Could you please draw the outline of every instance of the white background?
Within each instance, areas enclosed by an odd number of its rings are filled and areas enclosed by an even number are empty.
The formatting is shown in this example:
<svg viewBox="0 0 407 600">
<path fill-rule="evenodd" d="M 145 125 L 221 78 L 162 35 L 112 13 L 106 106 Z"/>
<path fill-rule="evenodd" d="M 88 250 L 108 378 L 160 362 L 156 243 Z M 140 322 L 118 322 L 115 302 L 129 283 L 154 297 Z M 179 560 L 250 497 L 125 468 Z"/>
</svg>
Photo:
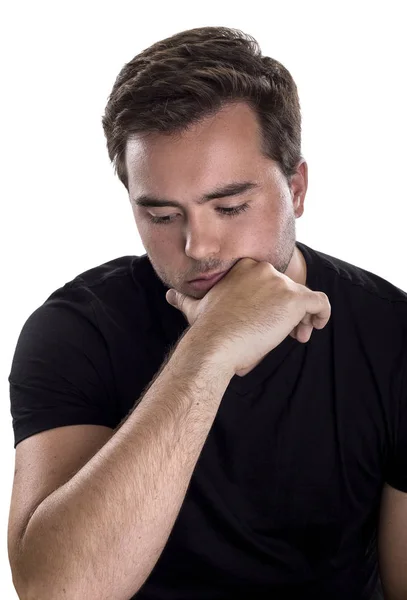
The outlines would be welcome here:
<svg viewBox="0 0 407 600">
<path fill-rule="evenodd" d="M 25 320 L 52 292 L 79 273 L 104 262 L 123 255 L 144 253 L 130 208 L 126 190 L 113 173 L 106 149 L 101 119 L 113 82 L 122 66 L 150 44 L 185 29 L 207 25 L 236 27 L 256 37 L 265 53 L 286 65 L 298 85 L 303 121 L 303 153 L 309 165 L 309 182 L 304 214 L 297 222 L 297 239 L 321 251 L 374 272 L 407 291 L 405 261 L 407 90 L 404 2 L 311 2 L 210 2 L 83 2 L 12 2 L 2 11 L 0 100 L 2 173 L 0 177 L 2 270 L 1 407 L 0 598 L 15 600 L 7 554 L 7 523 L 14 467 L 14 444 L 9 402 L 8 377 L 16 342 Z"/>
</svg>

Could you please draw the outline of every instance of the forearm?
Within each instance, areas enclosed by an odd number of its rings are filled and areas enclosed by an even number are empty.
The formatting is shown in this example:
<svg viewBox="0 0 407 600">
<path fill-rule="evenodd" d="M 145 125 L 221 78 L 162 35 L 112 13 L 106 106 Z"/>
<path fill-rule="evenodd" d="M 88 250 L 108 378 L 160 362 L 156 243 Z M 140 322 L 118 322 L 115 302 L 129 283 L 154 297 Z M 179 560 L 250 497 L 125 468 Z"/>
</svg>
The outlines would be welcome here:
<svg viewBox="0 0 407 600">
<path fill-rule="evenodd" d="M 233 374 L 217 362 L 214 354 L 199 350 L 198 342 L 190 329 L 180 342 L 171 357 L 138 406 L 114 435 L 72 479 L 44 500 L 30 520 L 22 543 L 22 567 L 27 585 L 27 599 L 112 600 L 127 600 L 138 591 L 154 567 L 167 541 L 185 496 L 193 471 L 213 422 L 223 395 Z"/>
</svg>

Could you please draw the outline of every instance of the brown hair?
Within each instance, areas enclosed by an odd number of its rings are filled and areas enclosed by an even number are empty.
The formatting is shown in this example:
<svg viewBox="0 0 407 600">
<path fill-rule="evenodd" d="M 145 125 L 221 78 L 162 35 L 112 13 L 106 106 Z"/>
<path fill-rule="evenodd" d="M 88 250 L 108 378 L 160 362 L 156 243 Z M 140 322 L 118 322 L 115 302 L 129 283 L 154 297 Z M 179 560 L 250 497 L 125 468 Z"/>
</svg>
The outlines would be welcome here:
<svg viewBox="0 0 407 600">
<path fill-rule="evenodd" d="M 262 152 L 268 157 L 276 161 L 288 182 L 301 159 L 301 120 L 300 107 L 296 84 L 287 69 L 277 60 L 262 55 L 259 45 L 255 39 L 239 30 L 222 27 L 202 27 L 181 32 L 154 44 L 137 55 L 121 69 L 110 93 L 102 120 L 109 156 L 120 180 L 128 191 L 128 179 L 125 162 L 126 141 L 133 134 L 156 132 L 171 134 L 185 130 L 194 122 L 215 113 L 226 104 L 244 100 L 255 110 L 262 132 Z"/>
</svg>

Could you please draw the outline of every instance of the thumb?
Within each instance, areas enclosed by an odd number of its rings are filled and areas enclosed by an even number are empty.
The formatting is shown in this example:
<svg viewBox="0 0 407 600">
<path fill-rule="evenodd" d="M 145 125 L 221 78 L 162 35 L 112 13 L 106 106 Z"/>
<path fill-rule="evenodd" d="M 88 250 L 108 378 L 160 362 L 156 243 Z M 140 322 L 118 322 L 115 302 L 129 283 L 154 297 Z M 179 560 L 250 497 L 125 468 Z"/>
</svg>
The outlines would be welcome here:
<svg viewBox="0 0 407 600">
<path fill-rule="evenodd" d="M 190 325 L 194 323 L 196 319 L 196 308 L 199 303 L 199 301 L 189 297 L 173 289 L 169 289 L 165 295 L 167 302 L 182 312 Z"/>
<path fill-rule="evenodd" d="M 177 294 L 175 290 L 171 289 L 166 292 L 166 299 L 168 303 L 176 307 L 177 306 L 176 302 L 176 298 Z"/>
<path fill-rule="evenodd" d="M 173 289 L 171 289 L 166 292 L 166 298 L 167 302 L 179 310 L 183 312 L 184 312 L 186 304 L 186 296 L 177 291 Z"/>
</svg>

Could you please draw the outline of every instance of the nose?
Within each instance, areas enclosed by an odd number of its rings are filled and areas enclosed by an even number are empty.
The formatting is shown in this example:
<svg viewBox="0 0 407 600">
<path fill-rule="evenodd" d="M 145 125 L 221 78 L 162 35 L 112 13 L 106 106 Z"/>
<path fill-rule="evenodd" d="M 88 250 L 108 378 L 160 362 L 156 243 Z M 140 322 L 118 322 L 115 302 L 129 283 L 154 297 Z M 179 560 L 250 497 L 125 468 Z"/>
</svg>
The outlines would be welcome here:
<svg viewBox="0 0 407 600">
<path fill-rule="evenodd" d="M 218 232 L 217 232 L 215 227 L 211 226 L 208 221 L 200 220 L 201 221 L 195 220 L 193 223 L 189 222 L 186 234 L 185 252 L 187 256 L 197 261 L 203 261 L 209 257 L 218 255 L 220 250 L 220 244 Z"/>
</svg>

